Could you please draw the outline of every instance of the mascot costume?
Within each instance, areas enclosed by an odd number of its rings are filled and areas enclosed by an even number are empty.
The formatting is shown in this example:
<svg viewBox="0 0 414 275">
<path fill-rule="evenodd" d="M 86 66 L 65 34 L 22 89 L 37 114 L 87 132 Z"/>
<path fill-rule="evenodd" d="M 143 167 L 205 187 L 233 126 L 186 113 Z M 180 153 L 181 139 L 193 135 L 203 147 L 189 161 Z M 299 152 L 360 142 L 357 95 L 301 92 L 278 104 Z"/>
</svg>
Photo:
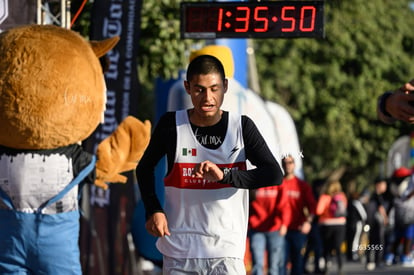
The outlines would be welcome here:
<svg viewBox="0 0 414 275">
<path fill-rule="evenodd" d="M 99 59 L 115 46 L 119 39 L 115 37 L 100 41 L 87 41 L 77 33 L 60 27 L 49 25 L 32 25 L 14 28 L 0 34 L 0 255 L 0 274 L 81 274 L 80 255 L 78 244 L 79 234 L 79 197 L 81 185 L 90 183 L 106 189 L 108 183 L 126 182 L 126 178 L 120 173 L 134 169 L 148 144 L 151 132 L 151 125 L 149 121 L 142 122 L 130 115 L 122 121 L 115 132 L 98 145 L 96 155 L 89 154 L 81 148 L 81 141 L 89 136 L 103 119 L 106 95 L 106 90 L 103 72 Z"/>
</svg>

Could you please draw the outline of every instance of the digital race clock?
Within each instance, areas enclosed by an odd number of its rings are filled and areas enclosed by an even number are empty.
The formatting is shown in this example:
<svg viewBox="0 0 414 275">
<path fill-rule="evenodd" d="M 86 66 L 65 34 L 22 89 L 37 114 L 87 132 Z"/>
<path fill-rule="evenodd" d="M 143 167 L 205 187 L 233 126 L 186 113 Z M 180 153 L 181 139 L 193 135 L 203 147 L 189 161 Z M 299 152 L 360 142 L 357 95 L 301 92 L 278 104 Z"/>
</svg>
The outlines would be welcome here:
<svg viewBox="0 0 414 275">
<path fill-rule="evenodd" d="M 225 38 L 273 38 L 280 37 L 284 38 L 305 37 L 324 37 L 324 1 L 263 1 L 261 2 L 185 2 L 181 3 L 181 34 L 182 38 L 204 39 Z"/>
</svg>

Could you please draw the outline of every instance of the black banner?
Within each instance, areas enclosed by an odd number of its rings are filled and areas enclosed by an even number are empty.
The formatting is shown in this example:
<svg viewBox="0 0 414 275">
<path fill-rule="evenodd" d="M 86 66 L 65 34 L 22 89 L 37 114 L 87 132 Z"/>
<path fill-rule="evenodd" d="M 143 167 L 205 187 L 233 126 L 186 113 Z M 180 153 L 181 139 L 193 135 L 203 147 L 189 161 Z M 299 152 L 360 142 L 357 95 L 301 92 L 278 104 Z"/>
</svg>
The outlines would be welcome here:
<svg viewBox="0 0 414 275">
<path fill-rule="evenodd" d="M 140 13 L 142 2 L 134 0 L 102 0 L 94 2 L 91 18 L 90 40 L 100 40 L 119 35 L 121 39 L 115 48 L 107 54 L 109 65 L 108 71 L 105 73 L 105 77 L 107 86 L 107 102 L 104 123 L 93 134 L 96 144 L 113 132 L 121 121 L 128 115 L 136 115 L 139 87 L 137 72 L 137 60 L 138 43 L 140 32 Z"/>
<path fill-rule="evenodd" d="M 137 116 L 139 88 L 137 65 L 138 43 L 140 35 L 140 19 L 142 1 L 132 0 L 100 0 L 94 2 L 91 14 L 90 40 L 100 40 L 119 35 L 120 40 L 114 49 L 107 54 L 105 60 L 109 62 L 105 75 L 105 79 L 107 87 L 107 101 L 104 121 L 87 140 L 82 143 L 87 151 L 94 153 L 99 142 L 112 133 L 126 116 L 130 115 Z M 134 176 L 130 172 L 127 184 L 111 184 L 108 190 L 99 189 L 93 186 L 87 189 L 87 194 L 83 199 L 88 201 L 83 203 L 83 209 L 86 210 L 81 223 L 81 236 L 80 241 L 82 265 L 84 274 L 130 274 L 136 263 L 128 241 L 129 228 L 135 203 L 134 190 Z"/>
<path fill-rule="evenodd" d="M 0 0 L 0 32 L 4 31 L 6 30 L 20 25 L 36 23 L 36 1 L 32 0 Z"/>
</svg>

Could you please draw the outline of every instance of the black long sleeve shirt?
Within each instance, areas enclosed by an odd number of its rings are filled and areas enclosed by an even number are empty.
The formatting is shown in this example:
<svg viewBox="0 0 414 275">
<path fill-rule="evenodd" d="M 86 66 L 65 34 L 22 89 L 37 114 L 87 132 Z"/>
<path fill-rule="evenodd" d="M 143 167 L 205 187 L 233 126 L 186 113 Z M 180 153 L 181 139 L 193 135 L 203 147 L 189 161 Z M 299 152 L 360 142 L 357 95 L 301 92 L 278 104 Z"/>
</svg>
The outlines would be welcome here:
<svg viewBox="0 0 414 275">
<path fill-rule="evenodd" d="M 283 172 L 267 145 L 264 139 L 251 119 L 246 116 L 242 116 L 242 129 L 246 158 L 256 168 L 248 170 L 233 170 L 224 176 L 222 183 L 231 185 L 237 188 L 252 189 L 268 186 L 281 184 L 283 177 Z M 156 166 L 162 157 L 166 155 L 168 164 L 167 175 L 173 167 L 176 148 L 176 129 L 175 112 L 166 112 L 160 119 L 154 130 L 149 144 L 137 168 L 137 177 L 142 199 L 146 210 L 147 217 L 156 212 L 164 212 L 156 195 L 155 188 L 155 175 L 154 171 Z M 221 119 L 216 125 L 205 127 L 200 127 L 192 124 L 192 129 L 199 142 L 204 146 L 211 149 L 218 148 L 221 144 L 220 140 L 224 140 L 228 124 L 228 112 L 224 112 Z"/>
</svg>

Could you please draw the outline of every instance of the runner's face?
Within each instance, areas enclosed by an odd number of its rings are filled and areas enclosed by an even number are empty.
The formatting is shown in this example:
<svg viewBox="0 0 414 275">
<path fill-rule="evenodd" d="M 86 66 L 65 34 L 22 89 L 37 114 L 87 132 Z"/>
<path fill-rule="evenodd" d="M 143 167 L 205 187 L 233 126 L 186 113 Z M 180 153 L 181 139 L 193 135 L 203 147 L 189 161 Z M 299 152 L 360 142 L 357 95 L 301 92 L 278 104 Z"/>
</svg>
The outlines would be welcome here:
<svg viewBox="0 0 414 275">
<path fill-rule="evenodd" d="M 190 116 L 191 121 L 195 124 L 201 126 L 210 126 L 215 124 L 221 119 L 221 112 L 220 108 L 223 102 L 224 94 L 227 90 L 227 79 L 223 80 L 218 73 L 210 73 L 212 74 L 200 75 L 194 75 L 192 79 L 184 82 L 187 93 L 191 96 L 191 98 L 194 108 Z"/>
</svg>

